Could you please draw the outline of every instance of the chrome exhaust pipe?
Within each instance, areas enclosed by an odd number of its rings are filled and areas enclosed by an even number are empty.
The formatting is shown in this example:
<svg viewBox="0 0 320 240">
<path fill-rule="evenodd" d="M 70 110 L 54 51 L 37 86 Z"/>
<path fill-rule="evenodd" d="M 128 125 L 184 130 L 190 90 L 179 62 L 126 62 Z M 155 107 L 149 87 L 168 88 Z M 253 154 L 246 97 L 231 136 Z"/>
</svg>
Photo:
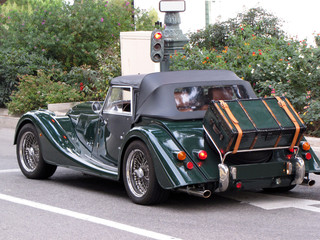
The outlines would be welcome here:
<svg viewBox="0 0 320 240">
<path fill-rule="evenodd" d="M 315 180 L 307 179 L 303 179 L 302 183 L 301 184 L 301 185 L 308 186 L 312 186 L 316 183 Z"/>
<path fill-rule="evenodd" d="M 199 197 L 205 198 L 209 198 L 211 195 L 211 191 L 207 189 L 203 190 L 198 189 L 194 188 L 192 188 L 186 187 L 188 188 L 183 188 L 177 189 L 177 191 L 187 193 L 187 194 Z"/>
</svg>

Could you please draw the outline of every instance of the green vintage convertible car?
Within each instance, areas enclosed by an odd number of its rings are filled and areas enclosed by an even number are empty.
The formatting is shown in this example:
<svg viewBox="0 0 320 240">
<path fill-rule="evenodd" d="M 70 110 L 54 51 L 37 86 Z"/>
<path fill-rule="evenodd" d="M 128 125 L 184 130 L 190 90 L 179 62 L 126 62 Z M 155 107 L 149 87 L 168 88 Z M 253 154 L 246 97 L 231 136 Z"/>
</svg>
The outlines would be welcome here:
<svg viewBox="0 0 320 240">
<path fill-rule="evenodd" d="M 17 146 L 17 159 L 22 172 L 28 178 L 41 179 L 51 177 L 58 166 L 63 166 L 88 174 L 124 182 L 127 193 L 133 202 L 140 204 L 152 204 L 164 201 L 171 191 L 180 191 L 207 198 L 215 191 L 226 191 L 233 188 L 243 189 L 256 188 L 279 191 L 287 191 L 299 184 L 313 185 L 314 181 L 308 178 L 310 173 L 320 173 L 320 162 L 301 134 L 293 129 L 290 133 L 283 130 L 258 129 L 258 127 L 248 135 L 244 128 L 241 146 L 238 132 L 241 126 L 234 128 L 230 122 L 236 123 L 237 113 L 232 117 L 228 111 L 218 108 L 221 114 L 216 123 L 209 119 L 206 125 L 204 120 L 219 100 L 232 103 L 241 100 L 251 102 L 257 98 L 249 83 L 236 76 L 233 72 L 221 70 L 163 72 L 144 75 L 123 76 L 112 79 L 105 102 L 90 102 L 82 103 L 70 109 L 66 116 L 57 116 L 52 112 L 45 110 L 32 111 L 23 115 L 17 125 L 14 142 Z M 219 144 L 209 132 L 217 133 L 218 140 L 230 139 L 230 144 L 220 149 Z M 231 147 L 232 137 L 220 125 L 229 128 L 229 132 L 238 135 L 233 142 L 235 146 Z M 253 147 L 254 142 L 260 142 L 258 147 Z M 245 142 L 252 141 L 246 148 Z M 273 139 L 277 140 L 276 144 L 271 143 Z M 290 138 L 295 138 L 292 144 Z M 249 140 L 251 134 L 254 138 Z"/>
</svg>

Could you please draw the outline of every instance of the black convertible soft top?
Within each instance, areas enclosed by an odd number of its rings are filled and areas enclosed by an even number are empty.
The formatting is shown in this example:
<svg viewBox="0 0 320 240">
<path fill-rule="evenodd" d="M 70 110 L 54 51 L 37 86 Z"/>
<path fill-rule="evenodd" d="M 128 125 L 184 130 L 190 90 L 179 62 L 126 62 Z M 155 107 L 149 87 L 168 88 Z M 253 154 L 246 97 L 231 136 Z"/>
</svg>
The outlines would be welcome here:
<svg viewBox="0 0 320 240">
<path fill-rule="evenodd" d="M 247 91 L 249 98 L 257 98 L 249 83 L 241 79 L 233 72 L 225 70 L 191 70 L 189 71 L 182 71 L 160 72 L 143 75 L 138 75 L 122 76 L 112 79 L 111 85 L 132 86 L 137 96 L 136 101 L 136 115 L 135 119 L 137 119 L 141 116 L 145 116 L 170 119 L 174 120 L 191 119 L 196 119 L 203 118 L 205 111 L 181 112 L 177 110 L 174 98 L 174 90 L 177 88 L 199 86 L 205 86 L 238 85 L 244 86 Z"/>
</svg>

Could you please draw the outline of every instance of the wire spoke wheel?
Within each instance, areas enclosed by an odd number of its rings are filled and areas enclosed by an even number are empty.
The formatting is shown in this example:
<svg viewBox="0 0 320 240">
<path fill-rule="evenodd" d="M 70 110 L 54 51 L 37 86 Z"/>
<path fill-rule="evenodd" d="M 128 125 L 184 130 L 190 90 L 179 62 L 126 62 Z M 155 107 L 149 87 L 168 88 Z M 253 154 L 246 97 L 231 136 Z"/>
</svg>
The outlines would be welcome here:
<svg viewBox="0 0 320 240">
<path fill-rule="evenodd" d="M 16 150 L 18 163 L 20 168 L 22 172 L 27 178 L 36 179 L 44 179 L 49 177 L 53 175 L 57 167 L 54 165 L 49 164 L 44 161 L 41 151 L 40 145 L 40 141 L 38 136 L 38 132 L 33 124 L 25 124 L 19 131 L 17 138 L 17 146 Z"/>
<path fill-rule="evenodd" d="M 25 132 L 22 136 L 19 144 L 20 148 L 19 151 L 21 162 L 25 170 L 29 172 L 33 172 L 35 170 L 39 163 L 39 145 L 37 140 L 35 136 L 32 132 Z"/>
<path fill-rule="evenodd" d="M 124 157 L 123 165 L 123 178 L 125 187 L 128 195 L 132 200 L 134 202 L 138 204 L 142 204 L 146 205 L 159 203 L 164 201 L 169 197 L 169 192 L 164 189 L 159 185 L 156 175 L 153 161 L 149 150 L 145 144 L 141 141 L 138 140 L 131 143 L 126 150 Z"/>
<path fill-rule="evenodd" d="M 141 197 L 147 192 L 149 185 L 149 166 L 144 154 L 141 150 L 137 149 L 136 149 L 132 151 L 131 151 L 128 157 L 127 165 L 126 170 L 127 168 L 126 176 L 128 183 L 128 185 L 133 194 L 137 197 Z"/>
</svg>

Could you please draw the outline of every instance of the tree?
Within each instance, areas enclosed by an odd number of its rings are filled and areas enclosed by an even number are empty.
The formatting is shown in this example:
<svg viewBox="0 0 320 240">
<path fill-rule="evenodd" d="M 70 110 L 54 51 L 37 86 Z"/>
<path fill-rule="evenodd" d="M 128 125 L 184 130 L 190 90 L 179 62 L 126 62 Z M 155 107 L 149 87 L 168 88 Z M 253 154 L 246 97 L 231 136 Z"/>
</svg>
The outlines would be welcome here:
<svg viewBox="0 0 320 240">
<path fill-rule="evenodd" d="M 236 18 L 232 18 L 224 22 L 213 24 L 215 25 L 210 25 L 205 29 L 197 32 L 190 35 L 190 44 L 193 46 L 197 46 L 200 48 L 213 49 L 211 48 L 222 49 L 226 46 L 229 38 L 237 34 L 237 30 L 239 29 L 239 26 L 250 26 L 253 32 L 257 36 L 274 37 L 279 38 L 284 37 L 284 33 L 281 29 L 282 24 L 280 20 L 275 16 L 269 13 L 265 10 L 261 8 L 254 8 L 249 10 L 245 13 L 239 13 Z"/>
<path fill-rule="evenodd" d="M 33 6 L 38 6 L 39 4 L 43 4 L 47 3 L 48 4 L 52 3 L 61 2 L 61 0 L 0 0 L 0 5 L 2 5 L 6 8 L 2 8 L 2 12 L 3 11 L 6 13 L 10 11 L 30 11 L 32 7 Z"/>
<path fill-rule="evenodd" d="M 10 11 L 0 19 L 2 23 L 0 26 L 0 44 L 5 48 L 23 48 L 32 53 L 37 52 L 49 58 L 56 59 L 64 65 L 66 70 L 70 70 L 73 66 L 80 66 L 84 64 L 95 66 L 97 65 L 96 50 L 106 48 L 115 42 L 119 41 L 120 31 L 134 31 L 134 23 L 132 17 L 132 6 L 130 1 L 116 0 L 111 1 L 95 0 L 78 1 L 73 5 L 65 4 L 63 0 L 42 0 L 36 4 L 34 0 L 25 0 L 24 3 L 31 4 L 31 14 L 23 11 Z M 137 10 L 137 18 L 136 20 L 137 30 L 151 30 L 152 28 L 154 19 L 149 17 L 147 12 Z"/>
<path fill-rule="evenodd" d="M 94 93 L 98 87 L 107 90 L 109 76 L 115 76 L 121 72 L 119 60 L 120 56 L 119 41 L 121 31 L 132 31 L 135 27 L 132 16 L 133 12 L 131 0 L 80 0 L 71 5 L 62 0 L 7 0 L 6 4 L 0 5 L 0 53 L 0 106 L 9 101 L 10 94 L 19 81 L 19 74 L 28 74 L 36 76 L 39 69 L 45 69 L 44 75 L 49 73 L 52 68 L 55 81 L 62 81 L 72 85 L 79 91 L 80 82 L 86 86 L 81 88 L 87 97 L 95 96 L 100 99 L 104 92 L 98 94 Z M 137 30 L 153 30 L 154 13 L 150 18 L 148 12 L 135 10 L 137 15 L 136 22 Z M 106 61 L 101 61 L 102 55 Z M 106 68 L 111 70 L 106 74 Z"/>
</svg>

